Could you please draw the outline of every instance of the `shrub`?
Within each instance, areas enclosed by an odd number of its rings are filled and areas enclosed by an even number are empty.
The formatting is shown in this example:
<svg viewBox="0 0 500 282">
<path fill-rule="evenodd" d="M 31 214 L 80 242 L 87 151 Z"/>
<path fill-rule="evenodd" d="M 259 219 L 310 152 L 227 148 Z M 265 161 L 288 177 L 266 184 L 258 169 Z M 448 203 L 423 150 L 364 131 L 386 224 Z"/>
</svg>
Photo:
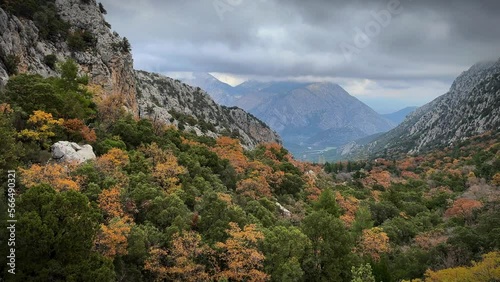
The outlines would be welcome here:
<svg viewBox="0 0 500 282">
<path fill-rule="evenodd" d="M 86 50 L 95 48 L 97 41 L 96 39 L 91 32 L 85 30 L 81 30 L 73 33 L 69 35 L 67 42 L 69 47 L 71 51 L 78 52 L 86 51 Z"/>
<path fill-rule="evenodd" d="M 107 12 L 102 3 L 100 3 L 98 4 L 100 12 L 103 14 L 107 14 Z"/>
<path fill-rule="evenodd" d="M 118 52 L 127 53 L 131 52 L 131 45 L 127 38 L 125 37 L 124 37 L 121 42 L 115 43 L 112 44 L 113 49 Z M 118 34 L 115 34 L 115 36 L 118 36 Z"/>
<path fill-rule="evenodd" d="M 14 75 L 18 73 L 18 65 L 20 62 L 20 60 L 18 56 L 10 54 L 11 55 L 7 55 L 4 59 L 4 64 L 8 75 Z"/>
<path fill-rule="evenodd" d="M 56 68 L 57 57 L 53 54 L 49 54 L 44 57 L 44 63 L 48 66 L 53 70 L 57 69 Z"/>
</svg>

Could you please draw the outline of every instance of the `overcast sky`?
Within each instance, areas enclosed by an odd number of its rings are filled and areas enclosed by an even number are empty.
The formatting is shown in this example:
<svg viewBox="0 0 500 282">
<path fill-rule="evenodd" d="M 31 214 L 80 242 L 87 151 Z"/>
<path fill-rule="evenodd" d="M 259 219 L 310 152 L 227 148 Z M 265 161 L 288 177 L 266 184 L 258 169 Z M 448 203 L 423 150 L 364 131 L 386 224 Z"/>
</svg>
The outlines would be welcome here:
<svg viewBox="0 0 500 282">
<path fill-rule="evenodd" d="M 131 40 L 136 69 L 173 74 L 181 72 L 209 72 L 234 85 L 248 79 L 269 80 L 284 80 L 330 81 L 338 83 L 348 91 L 380 112 L 387 112 L 411 105 L 419 106 L 446 92 L 456 76 L 476 62 L 500 58 L 500 0 L 483 1 L 461 0 L 457 1 L 415 0 L 308 0 L 101 0 L 108 12 L 106 18 L 115 30 Z"/>
</svg>

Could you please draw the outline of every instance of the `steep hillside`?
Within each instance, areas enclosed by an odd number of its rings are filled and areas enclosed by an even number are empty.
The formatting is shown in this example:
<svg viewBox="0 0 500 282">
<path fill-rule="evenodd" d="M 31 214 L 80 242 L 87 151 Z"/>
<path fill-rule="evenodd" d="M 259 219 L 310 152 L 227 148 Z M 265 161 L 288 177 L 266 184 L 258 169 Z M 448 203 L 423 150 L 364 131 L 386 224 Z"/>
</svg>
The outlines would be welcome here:
<svg viewBox="0 0 500 282">
<path fill-rule="evenodd" d="M 169 124 L 173 123 L 189 130 L 194 130 L 197 134 L 211 136 L 228 135 L 239 138 L 246 147 L 250 148 L 261 142 L 279 142 L 279 137 L 260 121 L 240 109 L 230 109 L 217 105 L 208 95 L 168 78 L 157 75 L 134 71 L 129 41 L 111 30 L 110 26 L 104 19 L 105 9 L 94 0 L 54 0 L 50 1 L 34 0 L 25 2 L 19 1 L 1 2 L 0 10 L 0 88 L 5 86 L 10 76 L 20 73 L 40 74 L 45 77 L 60 75 L 56 64 L 71 58 L 77 63 L 81 74 L 88 75 L 90 84 L 102 98 L 107 97 L 118 102 L 136 117 L 153 116 Z"/>
<path fill-rule="evenodd" d="M 156 74 L 142 71 L 136 71 L 135 73 L 139 97 L 139 108 L 141 117 L 149 117 L 166 121 L 176 125 L 181 129 L 192 130 L 198 135 L 204 135 L 212 137 L 216 137 L 219 135 L 227 135 L 240 139 L 246 147 L 255 147 L 258 143 L 267 142 L 280 142 L 279 136 L 261 121 L 238 108 L 230 108 L 216 104 L 209 95 L 198 87 L 193 87 L 176 80 Z"/>
<path fill-rule="evenodd" d="M 369 155 L 412 153 L 416 153 L 451 145 L 472 136 L 481 134 L 490 131 L 498 131 L 500 124 L 500 61 L 476 64 L 457 78 L 451 87 L 449 92 L 420 108 L 413 113 L 399 126 L 365 146 L 360 150 L 355 150 L 354 154 Z"/>
</svg>

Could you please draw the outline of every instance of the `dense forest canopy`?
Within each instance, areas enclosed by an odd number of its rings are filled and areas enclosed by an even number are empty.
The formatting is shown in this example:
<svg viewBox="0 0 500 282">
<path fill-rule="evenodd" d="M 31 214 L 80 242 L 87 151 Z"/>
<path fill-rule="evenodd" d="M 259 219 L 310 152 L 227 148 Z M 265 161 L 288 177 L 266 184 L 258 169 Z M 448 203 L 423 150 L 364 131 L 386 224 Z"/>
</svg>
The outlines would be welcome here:
<svg viewBox="0 0 500 282">
<path fill-rule="evenodd" d="M 57 63 L 62 75 L 58 78 L 44 78 L 36 75 L 22 74 L 12 77 L 0 96 L 0 167 L 2 171 L 15 170 L 17 175 L 16 206 L 17 223 L 16 246 L 17 268 L 13 281 L 368 281 L 397 281 L 415 279 L 430 281 L 495 281 L 500 279 L 500 190 L 500 145 L 498 133 L 487 133 L 453 147 L 423 155 L 391 160 L 379 159 L 371 161 L 328 163 L 323 166 L 295 161 L 288 151 L 278 144 L 262 144 L 252 151 L 243 150 L 238 140 L 223 136 L 216 139 L 198 136 L 148 119 L 136 120 L 122 108 L 95 94 L 96 87 L 77 74 L 74 61 Z M 97 155 L 96 159 L 80 163 L 58 162 L 51 159 L 50 146 L 60 140 L 92 145 Z M 2 253 L 7 253 L 7 229 L 3 226 L 1 243 Z M 2 224 L 6 223 L 6 206 L 2 205 Z M 3 184 L 2 202 L 6 202 L 7 190 Z M 2 275 L 6 277 L 6 263 L 2 263 Z M 7 174 L 2 174 L 2 183 L 7 183 Z"/>
</svg>

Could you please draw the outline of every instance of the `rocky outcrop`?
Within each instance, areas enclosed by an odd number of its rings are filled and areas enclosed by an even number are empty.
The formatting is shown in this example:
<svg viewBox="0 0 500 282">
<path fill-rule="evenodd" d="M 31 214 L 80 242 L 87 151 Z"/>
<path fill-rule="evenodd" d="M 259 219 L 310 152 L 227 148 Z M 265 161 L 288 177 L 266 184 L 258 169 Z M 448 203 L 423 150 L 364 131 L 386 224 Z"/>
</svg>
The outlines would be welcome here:
<svg viewBox="0 0 500 282">
<path fill-rule="evenodd" d="M 193 87 L 176 80 L 157 74 L 141 71 L 135 71 L 136 83 L 138 88 L 140 116 L 160 120 L 177 126 L 188 131 L 192 131 L 198 135 L 204 135 L 214 137 L 224 134 L 240 139 L 245 148 L 252 148 L 260 143 L 281 142 L 279 136 L 261 121 L 239 108 L 229 108 L 216 104 L 206 92 L 197 87 Z"/>
<path fill-rule="evenodd" d="M 71 25 L 70 32 L 82 30 L 90 32 L 96 41 L 94 47 L 85 51 L 71 51 L 64 39 L 50 41 L 42 39 L 39 35 L 38 29 L 32 21 L 8 14 L 0 8 L 0 49 L 4 60 L 7 55 L 15 56 L 19 61 L 17 68 L 20 73 L 28 73 L 39 74 L 43 76 L 55 76 L 59 74 L 45 63 L 46 55 L 55 55 L 60 62 L 72 57 L 80 67 L 81 72 L 88 75 L 91 83 L 102 87 L 104 96 L 114 94 L 122 96 L 125 106 L 130 112 L 137 114 L 137 107 L 135 82 L 133 74 L 133 62 L 131 54 L 117 48 L 124 40 L 117 34 L 112 33 L 95 1 L 93 0 L 86 4 L 79 0 L 55 0 L 56 8 L 60 17 Z M 5 65 L 0 62 L 0 86 L 5 85 L 9 77 Z"/>
<path fill-rule="evenodd" d="M 452 145 L 473 136 L 482 134 L 488 131 L 498 131 L 500 127 L 500 60 L 496 62 L 480 63 L 475 65 L 458 77 L 451 86 L 450 91 L 418 109 L 407 117 L 405 121 L 399 126 L 364 146 L 350 153 L 363 156 L 386 154 L 393 155 L 409 153 L 413 154 Z"/>
<path fill-rule="evenodd" d="M 81 146 L 75 143 L 66 141 L 59 141 L 51 146 L 52 155 L 52 159 L 53 159 L 59 162 L 75 162 L 79 164 L 86 161 L 96 159 L 96 155 L 94 154 L 93 149 L 91 145 L 83 145 Z"/>
</svg>

